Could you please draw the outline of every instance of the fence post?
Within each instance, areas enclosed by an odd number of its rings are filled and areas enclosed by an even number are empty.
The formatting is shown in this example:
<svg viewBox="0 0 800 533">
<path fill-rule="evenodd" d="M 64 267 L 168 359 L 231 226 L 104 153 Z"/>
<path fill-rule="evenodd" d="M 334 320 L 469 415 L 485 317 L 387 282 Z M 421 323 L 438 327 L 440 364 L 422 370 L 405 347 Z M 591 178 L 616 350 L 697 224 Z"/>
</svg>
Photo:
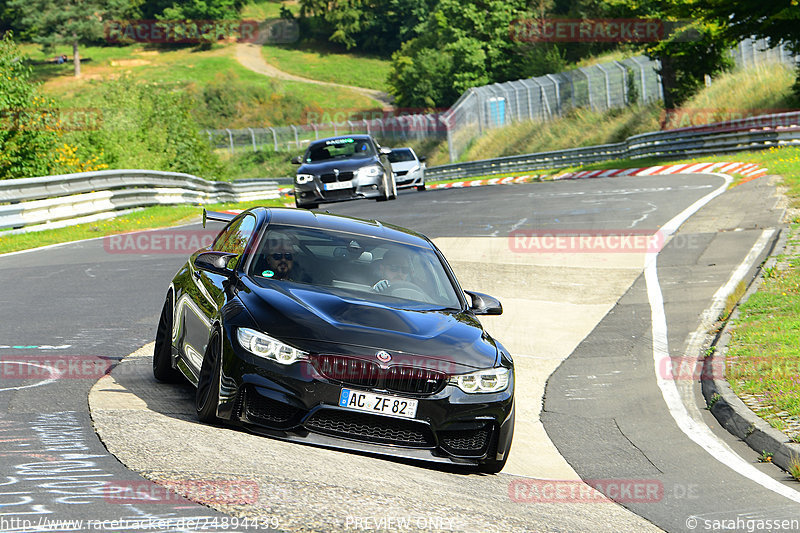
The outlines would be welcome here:
<svg viewBox="0 0 800 533">
<path fill-rule="evenodd" d="M 586 77 L 587 81 L 587 90 L 590 110 L 595 111 L 592 96 L 592 85 L 590 76 L 584 71 L 584 67 L 580 67 L 578 70 Z"/>
<path fill-rule="evenodd" d="M 234 147 L 232 135 L 231 130 L 226 128 L 225 131 L 227 131 L 229 139 L 230 151 L 232 155 L 234 152 Z"/>
<path fill-rule="evenodd" d="M 278 146 L 277 135 L 275 129 L 271 127 L 267 128 L 272 132 L 274 144 L 274 151 L 278 153 Z"/>
<path fill-rule="evenodd" d="M 299 142 L 298 132 L 296 126 L 292 125 L 291 126 L 291 127 L 294 133 L 296 148 L 299 150 L 300 147 Z"/>
<path fill-rule="evenodd" d="M 619 67 L 622 73 L 622 85 L 623 107 L 624 107 L 629 105 L 628 98 L 628 86 L 627 69 L 618 61 L 614 61 L 614 64 Z"/>
<path fill-rule="evenodd" d="M 611 109 L 611 98 L 608 72 L 599 64 L 596 65 L 596 67 L 603 73 L 605 82 L 606 102 L 606 110 Z"/>
<path fill-rule="evenodd" d="M 252 128 L 248 127 L 247 129 L 250 131 L 251 135 L 252 144 L 253 148 L 253 152 L 257 152 L 255 136 L 254 132 Z"/>
<path fill-rule="evenodd" d="M 556 112 L 560 117 L 562 113 L 561 103 L 560 92 L 560 86 L 559 82 L 557 78 L 551 74 L 544 75 L 553 82 L 554 86 L 556 102 L 555 106 L 556 108 Z"/>
<path fill-rule="evenodd" d="M 314 129 L 315 135 L 315 140 L 319 139 L 318 132 L 318 126 L 316 123 L 312 123 L 312 128 Z"/>
<path fill-rule="evenodd" d="M 371 135 L 370 127 L 368 121 L 365 119 L 363 119 L 363 121 L 365 125 L 366 131 L 368 135 Z"/>
</svg>

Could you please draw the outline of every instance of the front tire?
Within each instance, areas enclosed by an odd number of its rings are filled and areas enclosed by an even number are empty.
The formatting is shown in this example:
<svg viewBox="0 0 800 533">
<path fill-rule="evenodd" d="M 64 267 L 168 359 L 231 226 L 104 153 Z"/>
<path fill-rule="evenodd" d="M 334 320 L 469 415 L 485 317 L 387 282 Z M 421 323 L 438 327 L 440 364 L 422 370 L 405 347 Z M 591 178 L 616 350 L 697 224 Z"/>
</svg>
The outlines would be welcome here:
<svg viewBox="0 0 800 533">
<path fill-rule="evenodd" d="M 422 183 L 423 184 L 416 186 L 417 191 L 425 191 L 426 189 L 426 185 L 424 181 L 424 179 Z"/>
<path fill-rule="evenodd" d="M 397 198 L 397 189 L 396 180 L 394 174 L 392 173 L 390 177 L 391 181 L 391 192 L 389 196 L 389 200 L 393 200 Z"/>
<path fill-rule="evenodd" d="M 198 419 L 202 422 L 207 423 L 215 423 L 219 421 L 216 412 L 219 400 L 219 390 L 221 359 L 221 335 L 216 331 L 211 338 L 201 367 L 196 394 L 196 410 Z"/>
<path fill-rule="evenodd" d="M 182 378 L 182 374 L 176 369 L 172 367 L 172 348 L 173 314 L 172 295 L 171 292 L 165 300 L 162 310 L 156 334 L 153 358 L 153 375 L 159 381 L 167 383 L 174 383 L 179 382 Z"/>
<path fill-rule="evenodd" d="M 390 199 L 390 192 L 387 178 L 386 173 L 384 173 L 382 181 L 379 187 L 379 195 L 375 200 L 381 202 L 386 201 Z"/>
</svg>

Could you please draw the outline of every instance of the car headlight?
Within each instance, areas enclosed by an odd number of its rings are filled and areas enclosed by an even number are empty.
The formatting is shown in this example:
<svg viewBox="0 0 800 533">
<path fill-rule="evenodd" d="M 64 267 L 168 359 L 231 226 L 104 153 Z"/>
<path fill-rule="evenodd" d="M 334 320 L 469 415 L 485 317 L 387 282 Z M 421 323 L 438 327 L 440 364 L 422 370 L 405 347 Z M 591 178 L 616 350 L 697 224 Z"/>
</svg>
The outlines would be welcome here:
<svg viewBox="0 0 800 533">
<path fill-rule="evenodd" d="M 510 370 L 503 367 L 499 367 L 491 369 L 453 376 L 449 379 L 449 384 L 456 386 L 466 393 L 490 393 L 499 392 L 505 390 L 508 386 Z"/>
<path fill-rule="evenodd" d="M 241 346 L 253 354 L 260 357 L 266 358 L 281 364 L 288 365 L 307 358 L 307 353 L 297 349 L 259 332 L 246 328 L 237 328 L 237 338 Z"/>
<path fill-rule="evenodd" d="M 308 174 L 297 174 L 296 179 L 296 183 L 299 184 L 305 184 L 313 181 L 314 177 L 314 175 Z"/>
<path fill-rule="evenodd" d="M 408 174 L 412 174 L 417 172 L 421 169 L 420 168 L 418 165 L 413 167 L 408 171 Z"/>
<path fill-rule="evenodd" d="M 373 165 L 365 167 L 358 170 L 358 175 L 361 177 L 375 177 L 381 175 L 383 172 L 383 168 L 378 165 Z"/>
</svg>

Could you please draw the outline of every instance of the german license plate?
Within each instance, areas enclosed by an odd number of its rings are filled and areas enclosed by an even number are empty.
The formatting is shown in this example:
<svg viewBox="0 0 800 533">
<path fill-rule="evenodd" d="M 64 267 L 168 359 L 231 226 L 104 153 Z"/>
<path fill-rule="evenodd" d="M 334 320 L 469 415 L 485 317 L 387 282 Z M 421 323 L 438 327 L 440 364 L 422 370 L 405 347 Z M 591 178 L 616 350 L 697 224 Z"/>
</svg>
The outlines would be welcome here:
<svg viewBox="0 0 800 533">
<path fill-rule="evenodd" d="M 343 189 L 352 188 L 352 182 L 336 182 L 332 183 L 324 184 L 324 190 L 339 190 Z"/>
<path fill-rule="evenodd" d="M 396 397 L 346 389 L 342 389 L 339 402 L 339 406 L 345 408 L 378 414 L 389 415 L 407 418 L 413 418 L 415 417 L 418 404 L 418 400 Z"/>
</svg>

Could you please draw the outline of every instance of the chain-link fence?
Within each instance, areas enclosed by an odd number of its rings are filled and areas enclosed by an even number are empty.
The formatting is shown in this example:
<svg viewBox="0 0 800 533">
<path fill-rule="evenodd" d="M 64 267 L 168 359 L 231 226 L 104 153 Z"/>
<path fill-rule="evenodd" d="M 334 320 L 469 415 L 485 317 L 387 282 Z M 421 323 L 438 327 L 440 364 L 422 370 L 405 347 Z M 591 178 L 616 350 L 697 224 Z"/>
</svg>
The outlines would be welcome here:
<svg viewBox="0 0 800 533">
<path fill-rule="evenodd" d="M 765 39 L 756 40 L 750 39 L 744 39 L 732 50 L 732 54 L 737 67 L 742 68 L 748 68 L 778 62 L 794 67 L 798 58 L 791 51 L 788 45 L 783 43 L 776 47 L 770 48 Z"/>
<path fill-rule="evenodd" d="M 593 110 L 603 111 L 636 103 L 645 103 L 663 98 L 658 70 L 659 64 L 642 56 L 621 60 L 528 79 L 490 85 L 469 89 L 447 113 L 449 155 L 451 161 L 455 161 L 473 140 L 486 130 L 504 126 L 516 122 L 536 120 L 545 121 L 560 116 L 570 109 L 578 107 L 587 107 Z"/>
<path fill-rule="evenodd" d="M 339 123 L 333 122 L 328 123 L 258 128 L 212 130 L 204 130 L 203 133 L 216 148 L 225 148 L 233 152 L 237 149 L 295 152 L 301 151 L 313 140 L 331 136 L 362 133 L 373 135 L 381 144 L 390 145 L 416 140 L 446 137 L 446 128 L 441 114 L 414 114 L 359 120 L 350 120 Z"/>
<path fill-rule="evenodd" d="M 562 115 L 570 109 L 581 107 L 602 111 L 638 103 L 643 104 L 663 99 L 663 91 L 659 74 L 660 63 L 643 56 L 636 56 L 620 61 L 614 61 L 543 76 L 473 88 L 466 91 L 450 109 L 442 113 L 431 114 L 385 115 L 380 118 L 277 127 L 215 130 L 204 130 L 210 141 L 216 148 L 263 150 L 298 152 L 313 140 L 333 135 L 365 133 L 375 136 L 381 144 L 396 145 L 407 141 L 434 138 L 448 140 L 450 162 L 456 161 L 474 139 L 483 134 L 486 130 L 524 121 L 547 121 Z M 769 49 L 765 40 L 746 40 L 741 42 L 732 52 L 736 65 L 742 69 L 778 61 L 794 67 L 796 58 L 786 45 Z"/>
</svg>

